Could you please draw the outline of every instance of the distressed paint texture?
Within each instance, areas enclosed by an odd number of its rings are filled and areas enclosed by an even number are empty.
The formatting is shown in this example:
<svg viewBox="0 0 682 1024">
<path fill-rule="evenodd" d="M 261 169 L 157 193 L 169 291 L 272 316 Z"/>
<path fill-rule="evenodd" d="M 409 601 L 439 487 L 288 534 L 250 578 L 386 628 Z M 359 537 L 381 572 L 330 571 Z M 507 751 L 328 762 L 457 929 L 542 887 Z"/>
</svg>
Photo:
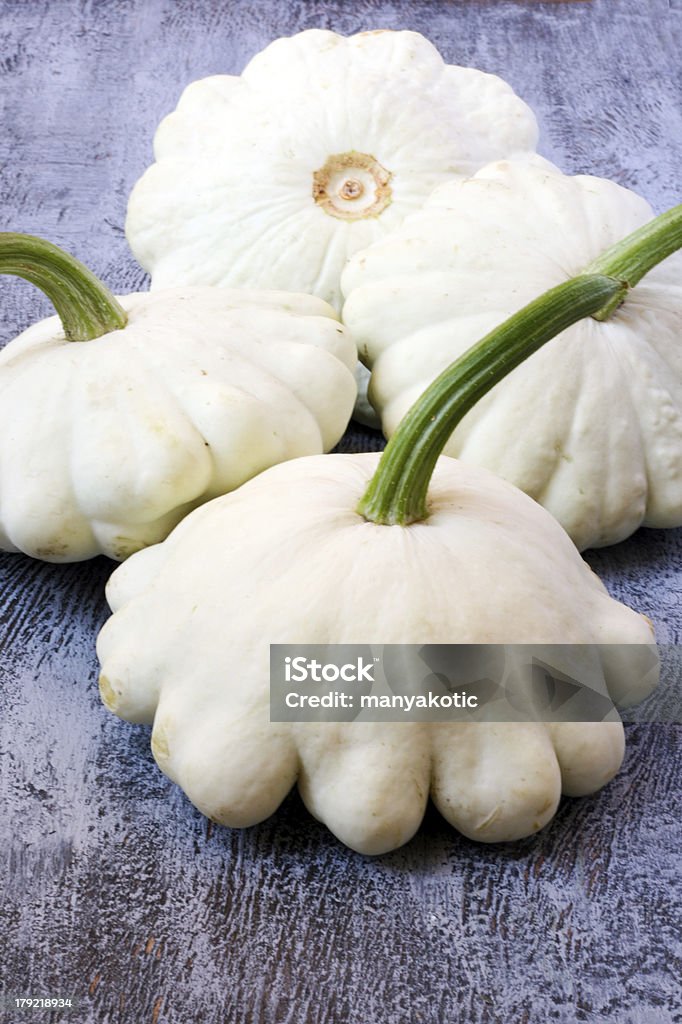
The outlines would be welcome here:
<svg viewBox="0 0 682 1024">
<path fill-rule="evenodd" d="M 347 852 L 307 815 L 294 795 L 271 821 L 246 832 L 212 829 L 153 765 L 147 729 L 128 726 L 104 712 L 96 693 L 95 633 L 107 615 L 102 591 L 111 563 L 55 567 L 8 555 L 0 557 L 0 853 L 5 891 L 0 909 L 0 988 L 22 995 L 78 995 L 81 1008 L 60 1016 L 34 1011 L 31 1020 L 227 1024 L 441 1024 L 534 1024 L 612 1021 L 616 1024 L 673 1024 L 682 1020 L 682 921 L 680 917 L 680 730 L 673 727 L 630 727 L 625 768 L 608 789 L 591 799 L 564 802 L 554 823 L 536 838 L 503 847 L 479 847 L 454 834 L 433 813 L 407 848 L 372 861 Z M 568 170 L 602 173 L 641 191 L 660 210 L 678 200 L 682 145 L 682 5 L 676 0 L 593 0 L 589 2 L 440 2 L 433 0 L 330 2 L 119 0 L 6 0 L 0 3 L 0 177 L 2 228 L 39 233 L 70 249 L 121 292 L 146 285 L 121 232 L 128 191 L 150 160 L 152 131 L 191 78 L 236 71 L 270 39 L 315 25 L 340 31 L 408 27 L 428 34 L 448 59 L 502 74 L 540 115 L 543 153 Z M 626 543 L 588 556 L 614 594 L 653 617 L 662 641 L 681 642 L 682 531 L 642 531 Z M 0 343 L 49 310 L 46 302 L 24 282 L 1 281 Z M 354 427 L 343 448 L 378 447 L 377 436 Z M 10 1024 L 31 1016 L 8 1013 Z"/>
</svg>

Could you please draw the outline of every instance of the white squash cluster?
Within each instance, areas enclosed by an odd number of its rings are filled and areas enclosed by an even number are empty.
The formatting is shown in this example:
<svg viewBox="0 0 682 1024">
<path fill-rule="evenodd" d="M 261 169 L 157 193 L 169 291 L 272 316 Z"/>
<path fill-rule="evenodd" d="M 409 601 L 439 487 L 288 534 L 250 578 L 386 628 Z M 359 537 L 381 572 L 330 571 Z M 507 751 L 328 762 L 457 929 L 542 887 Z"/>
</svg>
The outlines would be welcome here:
<svg viewBox="0 0 682 1024">
<path fill-rule="evenodd" d="M 610 323 L 580 323 L 520 366 L 467 416 L 447 448 L 468 464 L 441 457 L 431 485 L 429 519 L 402 529 L 365 522 L 355 509 L 377 463 L 377 456 L 331 456 L 282 464 L 188 517 L 164 544 L 136 555 L 113 575 L 107 594 L 115 613 L 99 638 L 104 702 L 130 721 L 153 723 L 154 758 L 204 813 L 229 826 L 248 826 L 272 813 L 296 781 L 310 811 L 353 849 L 378 854 L 408 841 L 420 822 L 429 793 L 445 817 L 469 837 L 491 841 L 530 835 L 552 818 L 561 795 L 590 793 L 610 779 L 622 761 L 623 735 L 619 722 L 562 724 L 270 723 L 268 650 L 271 643 L 555 643 L 652 645 L 652 624 L 610 598 L 551 515 L 499 477 L 513 480 L 547 506 L 581 544 L 619 540 L 642 522 L 666 526 L 680 521 L 679 358 L 672 349 L 682 307 L 678 261 L 651 274 Z M 565 280 L 652 214 L 645 202 L 616 185 L 592 178 L 568 178 L 534 154 L 537 132 L 534 115 L 500 78 L 445 64 L 426 39 L 409 32 L 364 33 L 346 40 L 330 32 L 310 31 L 269 45 L 239 76 L 218 76 L 193 83 L 156 133 L 155 162 L 132 190 L 126 228 L 131 247 L 157 287 L 191 283 L 291 288 L 316 294 L 342 310 L 372 376 L 370 397 L 387 437 L 432 378 L 488 330 L 549 287 Z M 615 700 L 636 686 L 636 662 L 604 656 L 604 684 Z M 497 478 L 473 465 L 476 461 L 496 469 Z"/>
<path fill-rule="evenodd" d="M 152 293 L 123 298 L 128 325 L 82 343 L 67 340 L 57 317 L 33 326 L 0 354 L 0 547 L 59 562 L 104 553 L 124 561 L 107 586 L 113 615 L 98 637 L 103 701 L 124 719 L 151 724 L 154 758 L 206 815 L 228 826 L 244 827 L 271 815 L 296 782 L 310 811 L 353 849 L 376 855 L 405 843 L 419 826 L 429 794 L 446 819 L 466 835 L 486 842 L 519 838 L 545 826 L 562 795 L 590 794 L 615 775 L 624 753 L 621 723 L 276 723 L 269 720 L 270 644 L 601 644 L 601 684 L 615 701 L 643 697 L 658 669 L 641 678 L 638 660 L 621 656 L 623 644 L 655 653 L 651 622 L 611 598 L 559 524 L 581 546 L 619 541 L 638 527 L 682 524 L 682 256 L 652 271 L 608 322 L 581 321 L 529 358 L 470 410 L 451 438 L 430 482 L 428 518 L 405 526 L 377 525 L 356 511 L 380 457 L 327 455 L 347 426 L 356 395 L 357 349 L 372 374 L 369 397 L 387 437 L 433 378 L 489 330 L 547 289 L 580 273 L 600 252 L 652 217 L 647 203 L 610 181 L 565 176 L 535 154 L 537 128 L 533 113 L 500 77 L 446 64 L 431 43 L 414 32 L 368 32 L 347 38 L 314 29 L 270 44 L 239 76 L 219 75 L 191 84 L 155 134 L 155 161 L 131 192 L 126 228 L 131 249 L 152 276 Z"/>
</svg>

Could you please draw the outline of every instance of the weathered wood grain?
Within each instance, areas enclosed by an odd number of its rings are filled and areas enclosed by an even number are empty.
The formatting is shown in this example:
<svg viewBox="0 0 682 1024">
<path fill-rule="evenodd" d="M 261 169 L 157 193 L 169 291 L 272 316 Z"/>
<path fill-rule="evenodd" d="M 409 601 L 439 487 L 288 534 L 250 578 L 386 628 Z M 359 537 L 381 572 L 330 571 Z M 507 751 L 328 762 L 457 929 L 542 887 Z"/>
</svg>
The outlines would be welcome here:
<svg viewBox="0 0 682 1024">
<path fill-rule="evenodd" d="M 273 819 L 245 833 L 211 828 L 153 765 L 147 729 L 128 726 L 104 712 L 96 694 L 95 634 L 107 615 L 102 590 L 112 565 L 104 561 L 55 568 L 7 554 L 0 559 L 0 853 L 4 891 L 0 912 L 0 987 L 21 995 L 79 995 L 82 1006 L 70 1014 L 8 1014 L 11 1024 L 25 1019 L 168 1024 L 413 1024 L 678 1023 L 682 1018 L 680 730 L 661 726 L 629 728 L 627 761 L 616 781 L 595 798 L 565 802 L 552 825 L 536 838 L 504 847 L 479 847 L 451 832 L 433 812 L 412 844 L 374 861 L 347 852 L 291 798 Z M 660 210 L 678 200 L 682 154 L 682 13 L 677 0 L 594 0 L 589 2 L 316 0 L 214 0 L 5 0 L 0 3 L 0 179 L 2 228 L 40 233 L 67 247 L 121 292 L 144 286 L 145 278 L 127 250 L 122 230 L 127 192 L 150 160 L 152 131 L 189 79 L 234 71 L 273 37 L 316 25 L 349 33 L 364 29 L 409 27 L 426 33 L 450 60 L 501 73 L 540 114 L 544 153 L 568 170 L 602 173 L 638 189 Z M 588 556 L 614 594 L 653 617 L 661 640 L 681 643 L 682 531 L 642 531 L 626 543 Z M 0 343 L 49 309 L 27 284 L 2 279 Z M 354 429 L 343 447 L 376 446 L 378 438 Z"/>
</svg>

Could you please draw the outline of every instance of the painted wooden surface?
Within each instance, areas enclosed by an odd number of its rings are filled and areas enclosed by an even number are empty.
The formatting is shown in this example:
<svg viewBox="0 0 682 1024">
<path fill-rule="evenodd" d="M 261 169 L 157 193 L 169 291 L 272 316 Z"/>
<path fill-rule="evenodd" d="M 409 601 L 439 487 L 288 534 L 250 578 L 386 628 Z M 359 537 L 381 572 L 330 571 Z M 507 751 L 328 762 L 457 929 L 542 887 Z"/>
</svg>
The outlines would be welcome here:
<svg viewBox="0 0 682 1024">
<path fill-rule="evenodd" d="M 346 851 L 291 798 L 273 819 L 245 833 L 211 828 L 152 763 L 148 732 L 107 715 L 97 698 L 94 638 L 107 613 L 101 590 L 112 566 L 103 559 L 79 566 L 48 567 L 14 555 L 0 559 L 0 853 L 5 891 L 0 906 L 0 988 L 18 995 L 77 995 L 81 1006 L 69 1013 L 9 1012 L 6 1020 L 239 1024 L 441 1024 L 532 1024 L 612 1021 L 616 1024 L 673 1024 L 682 1020 L 682 922 L 680 908 L 680 730 L 671 726 L 631 727 L 626 764 L 615 781 L 595 798 L 564 802 L 553 824 L 536 838 L 503 847 L 477 847 L 449 830 L 433 812 L 407 848 L 372 861 Z M 599 172 L 638 189 L 660 210 L 678 200 L 682 157 L 682 4 L 677 0 L 586 0 L 579 2 L 316 0 L 214 0 L 3 0 L 0 4 L 0 155 L 3 228 L 44 234 L 85 260 L 116 289 L 127 292 L 146 283 L 127 250 L 122 230 L 127 193 L 150 159 L 151 132 L 190 79 L 217 72 L 235 72 L 271 38 L 317 25 L 348 33 L 370 28 L 410 27 L 426 33 L 450 60 L 502 74 L 540 115 L 543 153 L 568 170 Z M 614 594 L 652 616 L 661 640 L 681 642 L 682 531 L 642 531 L 627 543 L 588 556 Z M 29 285 L 2 280 L 0 341 L 6 341 L 49 308 Z M 378 440 L 355 429 L 343 444 L 350 450 Z"/>
</svg>

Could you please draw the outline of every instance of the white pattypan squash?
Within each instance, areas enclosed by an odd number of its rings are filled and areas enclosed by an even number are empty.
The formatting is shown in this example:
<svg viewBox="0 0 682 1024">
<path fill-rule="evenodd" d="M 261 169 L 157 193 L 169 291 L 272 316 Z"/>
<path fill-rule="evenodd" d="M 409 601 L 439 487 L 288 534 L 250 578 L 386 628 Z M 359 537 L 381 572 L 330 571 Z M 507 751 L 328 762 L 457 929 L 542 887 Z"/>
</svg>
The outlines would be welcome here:
<svg viewBox="0 0 682 1024">
<path fill-rule="evenodd" d="M 555 814 L 561 793 L 588 794 L 606 783 L 618 769 L 624 752 L 621 723 L 283 723 L 269 722 L 269 643 L 468 643 L 651 644 L 653 631 L 645 618 L 613 600 L 551 516 L 518 490 L 484 470 L 441 457 L 431 485 L 429 519 L 403 527 L 366 522 L 356 509 L 379 460 L 378 454 L 308 457 L 275 467 L 234 492 L 195 511 L 161 544 L 136 554 L 113 574 L 106 593 L 115 613 L 98 636 L 102 697 L 111 711 L 132 722 L 153 723 L 152 748 L 158 764 L 208 817 L 231 827 L 251 826 L 274 812 L 296 780 L 308 809 L 351 848 L 374 855 L 406 843 L 420 824 L 429 794 L 444 817 L 467 836 L 484 841 L 509 840 L 536 832 Z M 611 658 L 607 649 L 601 659 L 606 686 L 614 699 L 637 696 L 637 659 Z"/>
<path fill-rule="evenodd" d="M 84 559 L 102 553 L 119 560 L 141 547 L 161 541 L 189 509 L 231 489 L 277 462 L 330 450 L 340 438 L 349 420 L 356 392 L 353 371 L 357 356 L 355 345 L 329 305 L 314 297 L 287 293 L 191 287 L 112 299 L 120 318 L 106 330 L 84 331 L 89 340 L 69 340 L 59 316 L 34 325 L 0 351 L 0 548 L 56 562 Z M 56 305 L 67 292 L 65 277 L 57 285 Z M 0 270 L 7 261 L 5 240 L 0 240 Z M 85 268 L 70 268 L 74 288 Z M 21 247 L 27 244 L 22 236 L 8 236 Z M 43 251 L 47 243 L 28 241 Z"/>
<path fill-rule="evenodd" d="M 278 39 L 251 60 L 241 76 L 219 75 L 195 82 L 186 89 L 176 110 L 161 123 L 154 141 L 156 162 L 135 186 L 129 201 L 126 230 L 133 253 L 152 276 L 152 287 L 198 284 L 280 288 L 313 293 L 340 307 L 339 277 L 347 257 L 397 226 L 406 214 L 419 208 L 435 186 L 448 179 L 466 177 L 488 161 L 536 148 L 537 130 L 534 115 L 501 78 L 472 69 L 446 65 L 435 48 L 421 34 L 405 31 L 368 32 L 346 38 L 329 31 L 308 30 L 290 38 Z"/>
<path fill-rule="evenodd" d="M 552 512 L 581 549 L 620 541 L 640 526 L 667 527 L 682 525 L 682 255 L 676 254 L 651 271 L 604 323 L 590 317 L 574 324 L 509 374 L 465 416 L 444 448 L 445 453 L 486 467 L 516 484 Z M 650 219 L 652 210 L 642 198 L 608 180 L 588 176 L 566 177 L 548 164 L 501 162 L 485 167 L 469 180 L 439 187 L 420 212 L 409 217 L 396 232 L 354 257 L 344 274 L 344 321 L 354 333 L 361 355 L 372 371 L 370 398 L 389 437 L 415 399 L 442 370 L 488 330 L 542 292 L 581 272 L 601 251 Z"/>
</svg>

